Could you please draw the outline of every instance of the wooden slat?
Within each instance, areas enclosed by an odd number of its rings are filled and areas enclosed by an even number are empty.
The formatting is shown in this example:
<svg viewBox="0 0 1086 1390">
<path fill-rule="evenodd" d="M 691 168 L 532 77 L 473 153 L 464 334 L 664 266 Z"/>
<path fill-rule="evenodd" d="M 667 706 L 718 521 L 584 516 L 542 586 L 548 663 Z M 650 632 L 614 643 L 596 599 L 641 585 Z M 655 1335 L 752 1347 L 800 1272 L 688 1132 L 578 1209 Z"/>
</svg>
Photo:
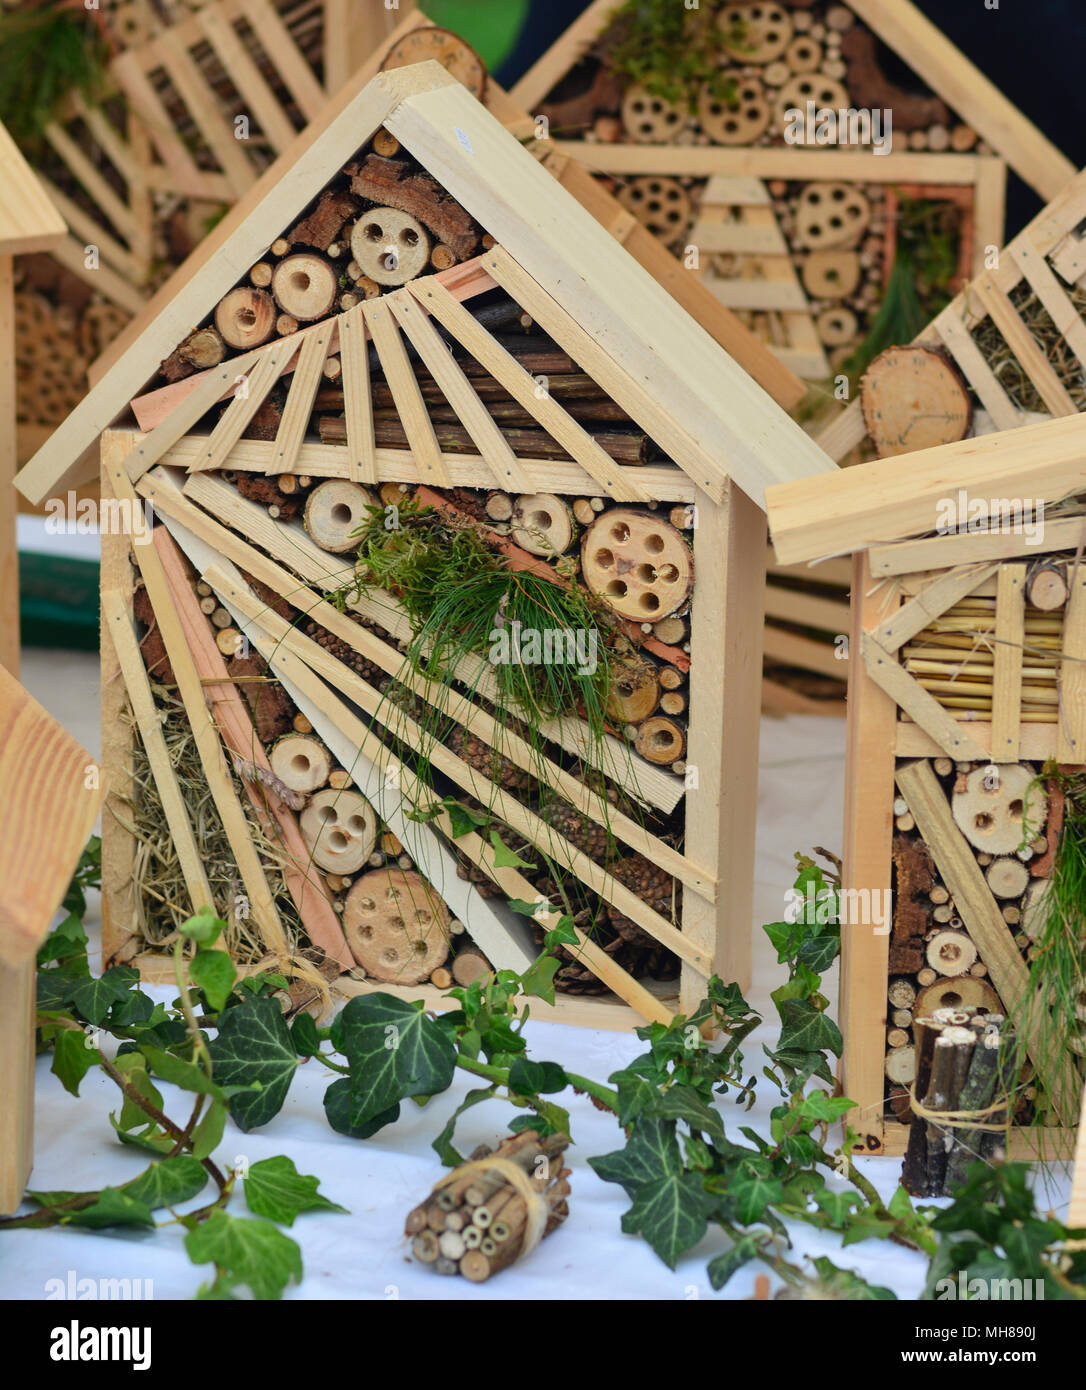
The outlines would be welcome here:
<svg viewBox="0 0 1086 1390">
<path fill-rule="evenodd" d="M 1021 530 L 1005 533 L 974 533 L 933 537 L 870 548 L 872 573 L 877 576 L 893 576 L 946 568 L 952 565 L 973 561 L 1000 560 L 1038 552 L 1040 539 L 1045 553 L 1076 548 L 1086 537 L 1086 516 L 1044 519 L 1043 536 L 1026 534 Z"/>
<path fill-rule="evenodd" d="M 143 294 L 122 275 L 112 269 L 109 265 L 101 264 L 94 270 L 86 265 L 86 254 L 84 244 L 71 237 L 67 237 L 51 248 L 51 254 L 55 260 L 105 298 L 116 304 L 130 314 L 139 314 L 146 304 Z"/>
<path fill-rule="evenodd" d="M 297 345 L 293 337 L 279 340 L 262 349 L 255 363 L 244 375 L 235 390 L 233 398 L 208 438 L 205 451 L 197 470 L 216 470 L 224 467 L 232 449 L 282 374 Z"/>
<path fill-rule="evenodd" d="M 992 758 L 997 761 L 1016 762 L 1019 757 L 1020 714 L 1022 686 L 1022 661 L 1024 639 L 1026 565 L 1001 565 L 997 579 L 996 620 L 993 673 L 992 728 Z"/>
<path fill-rule="evenodd" d="M 1027 232 L 1016 238 L 1008 252 L 1020 267 L 1024 276 L 1051 318 L 1057 330 L 1073 351 L 1080 364 L 1086 369 L 1086 324 L 1048 265 L 1047 261 Z"/>
<path fill-rule="evenodd" d="M 1086 564 L 1080 561 L 1072 570 L 1072 581 L 1065 609 L 1062 638 L 1062 656 L 1058 680 L 1059 714 L 1057 749 L 1057 763 L 1081 763 L 1086 761 Z"/>
<path fill-rule="evenodd" d="M 52 122 L 45 127 L 44 133 L 47 140 L 97 206 L 106 216 L 116 231 L 130 241 L 135 229 L 130 210 L 87 156 L 58 123 Z"/>
<path fill-rule="evenodd" d="M 295 129 L 229 20 L 213 5 L 206 5 L 197 11 L 196 17 L 201 29 L 214 49 L 224 69 L 254 115 L 260 130 L 276 153 L 282 153 L 295 138 Z"/>
<path fill-rule="evenodd" d="M 973 191 L 973 240 L 971 274 L 975 276 L 983 273 L 993 252 L 997 254 L 1005 242 L 1006 224 L 1006 197 L 1007 165 L 1002 159 L 990 155 L 978 157 L 976 182 Z"/>
<path fill-rule="evenodd" d="M 418 460 L 424 479 L 439 487 L 449 487 L 450 480 L 428 411 L 397 326 L 383 298 L 363 302 L 364 315 L 411 450 Z"/>
<path fill-rule="evenodd" d="M 48 250 L 64 237 L 66 230 L 63 220 L 50 202 L 34 173 L 6 129 L 0 128 L 0 186 L 5 190 L 0 206 L 0 253 L 10 255 Z"/>
<path fill-rule="evenodd" d="M 1022 423 L 1022 415 L 988 365 L 961 318 L 952 307 L 943 311 L 934 321 L 933 326 L 940 340 L 956 361 L 983 405 L 999 429 L 1013 429 Z"/>
<path fill-rule="evenodd" d="M 841 680 L 844 673 L 840 661 L 835 655 L 835 648 L 827 642 L 820 641 L 779 629 L 768 623 L 763 633 L 764 655 L 767 661 L 793 666 Z"/>
<path fill-rule="evenodd" d="M 75 236 L 86 246 L 96 246 L 99 252 L 99 265 L 103 259 L 133 282 L 140 278 L 134 258 L 125 245 L 110 234 L 77 204 L 54 185 L 43 175 L 39 175 L 41 184 L 60 214 L 64 217 Z M 142 304 L 142 297 L 133 285 L 134 301 Z"/>
<path fill-rule="evenodd" d="M 978 566 L 968 564 L 940 576 L 928 584 L 874 633 L 875 640 L 888 653 L 896 652 L 901 646 L 963 598 L 974 592 L 996 571 L 997 565 Z"/>
<path fill-rule="evenodd" d="M 1073 1229 L 1086 1228 L 1086 1091 L 1084 1091 L 1078 1129 L 1078 1134 L 1074 1158 L 1071 1191 L 1068 1210 L 1067 1225 Z"/>
<path fill-rule="evenodd" d="M 0 437 L 0 496 L 6 500 L 0 519 L 0 666 L 14 677 L 18 677 L 20 666 L 20 613 L 18 549 L 16 510 L 11 504 L 15 496 L 13 481 L 17 466 L 17 437 L 14 425 L 17 410 L 16 353 L 14 286 L 14 258 L 9 255 L 0 255 L 0 418 L 9 423 Z"/>
<path fill-rule="evenodd" d="M 368 356 L 368 343 L 363 303 L 359 303 L 342 315 L 339 321 L 340 350 L 347 436 L 348 462 L 348 476 L 351 480 L 375 484 L 378 480 Z"/>
<path fill-rule="evenodd" d="M 768 583 L 765 594 L 765 616 L 806 626 L 824 629 L 834 635 L 847 632 L 849 621 L 849 606 L 847 599 L 837 600 L 826 598 L 805 591 L 788 588 Z"/>
<path fill-rule="evenodd" d="M 899 765 L 896 781 L 970 936 L 988 969 L 992 983 L 1011 1015 L 1058 1117 L 1071 1124 L 1077 1115 L 1079 1087 L 1062 1031 L 1056 1028 L 1047 1039 L 1036 1006 L 1027 1006 L 1029 973 L 971 849 L 954 820 L 947 798 L 929 762 L 923 761 Z"/>
<path fill-rule="evenodd" d="M 309 425 L 315 399 L 322 377 L 333 326 L 327 322 L 303 342 L 275 440 L 275 451 L 267 472 L 277 474 L 296 471 L 297 459 Z"/>
<path fill-rule="evenodd" d="M 523 493 L 531 490 L 530 480 L 502 432 L 435 328 L 422 304 L 406 288 L 384 297 L 384 302 L 391 310 L 399 326 L 412 344 L 493 473 L 496 485 Z"/>
<path fill-rule="evenodd" d="M 177 135 L 171 119 L 134 50 L 122 54 L 111 62 L 111 71 L 134 108 L 144 120 L 159 153 L 169 172 L 175 191 L 197 197 L 213 196 L 207 176 L 199 169 L 190 153 Z"/>
<path fill-rule="evenodd" d="M 865 632 L 862 637 L 861 655 L 869 677 L 935 741 L 944 754 L 960 760 L 985 758 L 986 753 L 962 724 L 957 723 L 938 702 L 915 681 L 898 662 L 894 655 L 885 651 L 871 635 Z"/>
<path fill-rule="evenodd" d="M 240 7 L 285 84 L 308 120 L 315 120 L 326 106 L 326 98 L 311 68 L 294 43 L 289 31 L 276 10 L 267 0 L 240 0 Z"/>
<path fill-rule="evenodd" d="M 161 716 L 155 705 L 137 637 L 125 598 L 117 590 L 104 590 L 101 595 L 103 620 L 114 649 L 159 798 L 193 913 L 215 905 L 183 795 L 180 790 L 165 740 Z"/>
<path fill-rule="evenodd" d="M 0 1074 L 0 1215 L 14 1214 L 21 1204 L 33 1165 L 35 1072 L 36 988 L 36 963 L 32 957 L 14 965 L 0 965 L 0 1045 L 4 1049 L 5 1065 Z"/>
<path fill-rule="evenodd" d="M 587 160 L 595 172 L 626 177 L 642 175 L 680 176 L 701 179 L 716 175 L 804 181 L 835 180 L 858 183 L 974 185 L 979 157 L 968 154 L 897 151 L 874 157 L 870 149 L 827 149 L 786 145 L 742 147 L 596 142 L 589 153 L 574 141 L 553 140 L 555 153 Z"/>
<path fill-rule="evenodd" d="M 170 80 L 228 180 L 235 197 L 239 198 L 256 182 L 257 174 L 244 152 L 244 143 L 236 139 L 232 129 L 219 110 L 217 95 L 205 80 L 188 52 L 168 35 L 155 43 L 155 52 Z"/>
<path fill-rule="evenodd" d="M 410 282 L 408 288 L 419 301 L 447 330 L 581 466 L 593 478 L 599 482 L 605 493 L 619 500 L 648 501 L 651 496 L 609 457 L 593 437 L 548 393 L 539 391 L 537 382 L 435 278 L 427 277 Z"/>
<path fill-rule="evenodd" d="M 157 512 L 183 525 L 207 545 L 268 586 L 413 691 L 522 768 L 542 778 L 585 815 L 608 828 L 616 838 L 645 855 L 709 901 L 715 898 L 715 883 L 683 855 L 647 831 L 640 822 L 604 802 L 581 782 L 526 742 L 517 733 L 443 683 L 436 684 L 405 668 L 403 654 L 308 588 L 299 584 L 297 578 L 187 501 L 170 476 L 157 471 L 141 483 L 141 495 L 152 501 Z M 395 614 L 381 610 L 391 638 L 396 641 L 410 637 L 410 624 Z"/>
<path fill-rule="evenodd" d="M 809 313 L 809 304 L 801 286 L 797 283 L 780 282 L 769 280 L 722 279 L 713 277 L 704 282 L 717 299 L 729 309 L 751 312 L 769 311 L 784 313 Z"/>
<path fill-rule="evenodd" d="M 1052 416 L 1069 416 L 1077 413 L 1077 408 L 1036 341 L 1005 293 L 997 287 L 989 275 L 983 275 L 972 284 L 971 291 L 988 312 L 993 322 L 1033 384 Z"/>
<path fill-rule="evenodd" d="M 179 620 L 159 555 L 154 545 L 136 545 L 131 547 L 147 590 L 188 717 L 205 776 L 248 897 L 251 917 L 269 950 L 284 956 L 288 953 L 288 943 L 261 862 L 251 838 L 250 830 L 232 781 L 217 732 L 208 713 L 200 681 Z M 119 461 L 104 462 L 104 473 L 115 496 L 132 506 L 139 505 L 127 474 Z"/>
</svg>

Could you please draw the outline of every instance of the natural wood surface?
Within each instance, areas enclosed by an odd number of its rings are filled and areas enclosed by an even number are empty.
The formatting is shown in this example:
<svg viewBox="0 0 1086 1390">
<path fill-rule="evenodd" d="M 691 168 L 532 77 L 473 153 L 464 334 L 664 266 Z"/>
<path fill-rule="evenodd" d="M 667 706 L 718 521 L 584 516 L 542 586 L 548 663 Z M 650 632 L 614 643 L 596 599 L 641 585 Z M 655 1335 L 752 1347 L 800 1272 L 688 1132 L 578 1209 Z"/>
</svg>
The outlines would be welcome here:
<svg viewBox="0 0 1086 1390">
<path fill-rule="evenodd" d="M 8 256 L 48 250 L 60 243 L 68 232 L 65 222 L 50 201 L 35 175 L 5 128 L 0 125 L 0 186 L 5 191 L 0 207 L 0 255 Z"/>
<path fill-rule="evenodd" d="M 17 539 L 15 476 L 17 463 L 16 404 L 16 363 L 14 285 L 14 262 L 11 255 L 0 254 L 0 418 L 4 423 L 0 444 L 0 665 L 17 678 L 20 665 L 19 574 Z"/>
</svg>

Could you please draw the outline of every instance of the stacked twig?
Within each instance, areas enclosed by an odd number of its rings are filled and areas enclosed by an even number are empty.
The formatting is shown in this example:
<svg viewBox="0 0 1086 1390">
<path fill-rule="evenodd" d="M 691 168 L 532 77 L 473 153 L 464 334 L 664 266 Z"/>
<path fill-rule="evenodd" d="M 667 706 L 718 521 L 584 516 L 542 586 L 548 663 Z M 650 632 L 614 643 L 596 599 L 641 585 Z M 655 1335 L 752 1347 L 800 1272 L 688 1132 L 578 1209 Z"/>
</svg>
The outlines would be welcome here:
<svg viewBox="0 0 1086 1390">
<path fill-rule="evenodd" d="M 428 1198 L 408 1214 L 404 1233 L 411 1238 L 414 1257 L 444 1275 L 460 1274 L 473 1282 L 483 1282 L 528 1253 L 568 1216 L 569 1170 L 563 1166 L 560 1157 L 570 1143 L 567 1135 L 557 1134 L 542 1140 L 534 1129 L 504 1140 L 494 1152 L 484 1146 L 437 1184 Z"/>
<path fill-rule="evenodd" d="M 1002 1014 L 983 1013 L 971 1008 L 941 1009 L 916 1021 L 917 1046 L 916 1079 L 909 1096 L 913 1119 L 901 1178 L 907 1191 L 914 1196 L 950 1196 L 962 1183 L 970 1163 L 997 1153 L 1001 1130 L 1007 1122 L 1005 1097 L 1014 1080 L 1013 1041 Z"/>
</svg>

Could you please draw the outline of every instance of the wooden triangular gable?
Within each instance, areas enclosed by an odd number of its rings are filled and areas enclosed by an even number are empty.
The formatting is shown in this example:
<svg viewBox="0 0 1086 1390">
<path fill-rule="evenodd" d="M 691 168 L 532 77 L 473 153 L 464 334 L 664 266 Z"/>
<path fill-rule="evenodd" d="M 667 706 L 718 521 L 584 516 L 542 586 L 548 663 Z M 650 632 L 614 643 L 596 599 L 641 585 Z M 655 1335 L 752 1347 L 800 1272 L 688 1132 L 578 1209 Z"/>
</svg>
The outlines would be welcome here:
<svg viewBox="0 0 1086 1390">
<path fill-rule="evenodd" d="M 993 149 L 1029 185 L 1045 199 L 1054 198 L 1074 173 L 1074 167 L 910 0 L 846 0 L 832 8 L 849 10 Z M 595 0 L 510 91 L 513 98 L 532 112 L 542 110 L 550 93 L 589 55 L 621 6 L 620 0 Z M 761 7 L 775 12 L 791 34 L 788 4 Z M 853 106 L 893 105 L 893 102 L 857 99 Z M 727 7 L 740 14 L 752 7 L 747 3 Z M 736 47 L 735 54 L 742 62 L 742 50 Z M 591 160 L 591 149 L 585 149 L 585 158 Z"/>
<path fill-rule="evenodd" d="M 805 435 L 632 258 L 616 248 L 612 237 L 571 197 L 556 189 L 551 178 L 508 132 L 435 63 L 382 74 L 320 122 L 289 171 L 272 169 L 262 180 L 249 215 L 225 238 L 212 237 L 189 277 L 20 475 L 20 488 L 36 501 L 69 481 L 79 457 L 147 382 L 148 366 L 167 357 L 265 253 L 271 240 L 291 225 L 368 138 L 382 125 L 499 244 L 483 257 L 483 270 L 513 295 L 608 391 L 644 417 L 646 429 L 707 494 L 719 498 L 729 476 L 759 501 L 768 482 L 818 472 L 831 465 Z M 382 309 L 368 309 L 366 330 L 399 341 Z M 263 355 L 260 378 L 288 365 L 280 347 Z M 166 427 L 180 438 L 200 416 L 181 412 Z M 233 358 L 217 370 L 247 371 L 250 362 Z"/>
</svg>

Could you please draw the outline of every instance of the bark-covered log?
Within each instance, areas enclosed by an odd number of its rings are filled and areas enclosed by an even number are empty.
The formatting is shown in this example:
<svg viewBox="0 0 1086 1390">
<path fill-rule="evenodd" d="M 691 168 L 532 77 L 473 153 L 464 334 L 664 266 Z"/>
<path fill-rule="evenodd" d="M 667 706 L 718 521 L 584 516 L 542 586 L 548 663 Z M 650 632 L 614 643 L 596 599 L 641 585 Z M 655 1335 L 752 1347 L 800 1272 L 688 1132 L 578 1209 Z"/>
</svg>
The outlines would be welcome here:
<svg viewBox="0 0 1086 1390">
<path fill-rule="evenodd" d="M 461 259 L 467 259 L 478 250 L 480 229 L 464 208 L 444 191 L 434 178 L 425 173 L 415 171 L 405 162 L 370 153 L 359 167 L 347 168 L 351 176 L 351 192 L 377 205 L 397 208 L 418 219 Z"/>
</svg>

